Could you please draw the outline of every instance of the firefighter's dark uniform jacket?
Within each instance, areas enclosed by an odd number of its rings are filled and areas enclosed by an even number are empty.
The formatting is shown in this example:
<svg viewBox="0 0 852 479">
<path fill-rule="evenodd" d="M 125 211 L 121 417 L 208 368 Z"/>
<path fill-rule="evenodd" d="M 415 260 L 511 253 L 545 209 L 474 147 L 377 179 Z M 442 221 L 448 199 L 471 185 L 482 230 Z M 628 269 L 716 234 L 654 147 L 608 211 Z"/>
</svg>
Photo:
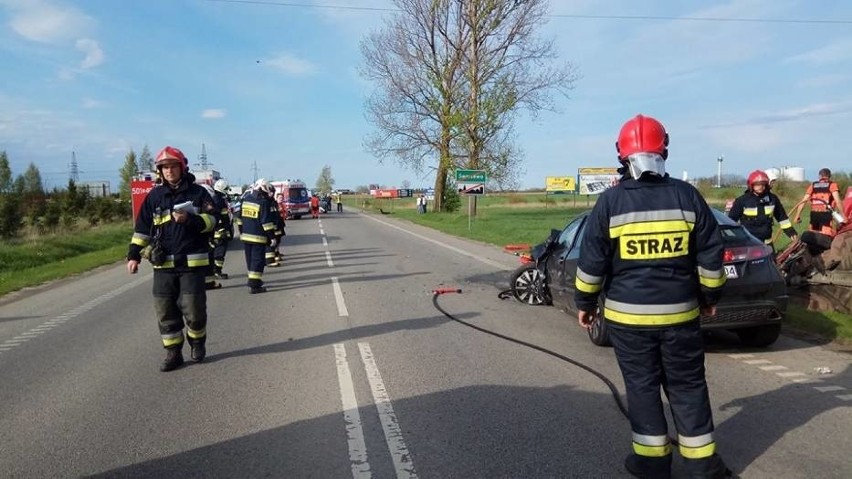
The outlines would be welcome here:
<svg viewBox="0 0 852 479">
<path fill-rule="evenodd" d="M 227 232 L 232 229 L 232 223 L 228 201 L 223 193 L 214 190 L 213 199 L 213 204 L 218 221 L 214 231 L 214 239 L 216 242 L 227 241 Z"/>
<path fill-rule="evenodd" d="M 604 293 L 603 316 L 610 327 L 610 336 L 626 387 L 634 457 L 640 466 L 668 471 L 671 463 L 671 449 L 660 391 L 661 386 L 668 397 L 678 434 L 679 449 L 688 472 L 706 473 L 715 456 L 712 415 L 704 372 L 704 354 L 699 319 L 699 307 L 714 305 L 719 299 L 726 277 L 723 270 L 723 245 L 717 222 L 710 209 L 693 186 L 667 176 L 636 179 L 628 178 L 603 193 L 589 216 L 581 246 L 576 281 L 575 303 L 581 311 L 594 311 L 598 305 L 599 294 Z"/>
<path fill-rule="evenodd" d="M 693 186 L 667 176 L 662 178 L 637 180 L 628 178 L 601 194 L 588 219 L 577 269 L 575 303 L 580 310 L 594 311 L 598 304 L 598 295 L 605 292 L 604 317 L 611 322 L 628 327 L 655 327 L 668 326 L 695 320 L 699 315 L 699 305 L 715 305 L 726 279 L 722 262 L 723 245 L 717 222 L 706 203 Z"/>
<path fill-rule="evenodd" d="M 797 235 L 779 198 L 774 194 L 766 190 L 763 195 L 757 196 L 752 191 L 747 191 L 736 199 L 728 215 L 731 219 L 739 223 L 753 235 L 767 244 L 771 243 L 773 220 L 777 221 L 786 235 L 791 238 Z"/>
<path fill-rule="evenodd" d="M 127 258 L 141 262 L 141 250 L 148 246 L 157 234 L 159 244 L 165 249 L 166 262 L 159 266 L 152 266 L 156 269 L 173 269 L 177 271 L 184 271 L 194 268 L 206 268 L 209 264 L 208 254 L 209 250 L 208 235 L 213 232 L 216 222 L 215 212 L 211 197 L 203 187 L 195 183 L 195 176 L 185 172 L 177 188 L 173 189 L 165 184 L 157 185 L 150 191 L 140 208 L 137 218 Z M 199 213 L 190 215 L 185 223 L 179 224 L 174 221 L 172 216 L 173 206 L 190 201 Z"/>
<path fill-rule="evenodd" d="M 270 208 L 271 201 L 269 200 L 268 196 L 256 190 L 253 190 L 245 194 L 241 203 L 240 214 L 242 225 L 242 231 L 240 235 L 241 242 L 248 243 L 267 245 L 274 236 L 276 225 L 276 219 L 277 213 L 272 212 Z"/>
</svg>

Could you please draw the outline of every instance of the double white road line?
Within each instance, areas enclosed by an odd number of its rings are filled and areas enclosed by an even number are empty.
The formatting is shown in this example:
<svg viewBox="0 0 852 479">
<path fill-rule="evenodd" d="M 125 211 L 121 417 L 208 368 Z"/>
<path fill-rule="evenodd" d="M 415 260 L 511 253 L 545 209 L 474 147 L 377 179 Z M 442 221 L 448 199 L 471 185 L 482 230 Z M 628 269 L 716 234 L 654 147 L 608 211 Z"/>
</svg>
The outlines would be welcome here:
<svg viewBox="0 0 852 479">
<path fill-rule="evenodd" d="M 389 394 L 386 389 L 369 343 L 358 342 L 358 346 L 361 359 L 366 372 L 372 395 L 395 470 L 397 478 L 408 478 L 413 479 L 417 477 L 411 456 L 405 443 Z M 357 398 L 345 346 L 342 342 L 333 345 L 341 395 L 341 400 L 346 430 L 352 474 L 354 479 L 364 479 L 372 477 Z M 347 318 L 348 312 L 337 276 L 332 278 L 332 283 L 339 316 Z M 319 224 L 328 267 L 334 266 L 325 233 L 320 219 Z"/>
</svg>

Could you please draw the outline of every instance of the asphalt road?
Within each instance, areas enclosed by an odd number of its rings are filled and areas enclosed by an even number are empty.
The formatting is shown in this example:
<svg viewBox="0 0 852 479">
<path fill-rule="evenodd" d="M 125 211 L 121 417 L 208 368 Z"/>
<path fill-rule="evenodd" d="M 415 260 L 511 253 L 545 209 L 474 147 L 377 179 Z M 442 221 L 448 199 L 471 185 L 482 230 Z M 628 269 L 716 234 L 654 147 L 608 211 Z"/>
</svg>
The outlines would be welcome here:
<svg viewBox="0 0 852 479">
<path fill-rule="evenodd" d="M 483 333 L 453 321 L 436 309 L 431 291 L 438 287 L 461 288 L 463 293 L 438 296 L 439 305 L 461 320 L 564 354 L 609 376 L 622 392 L 624 387 L 611 350 L 592 345 L 573 318 L 551 307 L 534 307 L 497 299 L 518 259 L 495 248 L 447 236 L 394 218 L 350 212 L 288 222 L 283 266 L 266 270 L 267 294 L 248 295 L 243 254 L 235 240 L 227 258 L 225 288 L 209 292 L 208 360 L 165 374 L 157 370 L 163 354 L 153 314 L 150 267 L 129 276 L 122 262 L 76 278 L 0 299 L 0 477 L 318 477 L 322 478 L 373 477 L 627 477 L 621 462 L 630 449 L 630 430 L 605 385 L 588 372 L 540 352 Z M 767 350 L 743 350 L 732 334 L 708 337 L 707 369 L 720 453 L 743 478 L 852 478 L 852 374 L 849 355 L 786 337 Z M 682 477 L 682 466 L 675 460 L 674 475 Z"/>
</svg>

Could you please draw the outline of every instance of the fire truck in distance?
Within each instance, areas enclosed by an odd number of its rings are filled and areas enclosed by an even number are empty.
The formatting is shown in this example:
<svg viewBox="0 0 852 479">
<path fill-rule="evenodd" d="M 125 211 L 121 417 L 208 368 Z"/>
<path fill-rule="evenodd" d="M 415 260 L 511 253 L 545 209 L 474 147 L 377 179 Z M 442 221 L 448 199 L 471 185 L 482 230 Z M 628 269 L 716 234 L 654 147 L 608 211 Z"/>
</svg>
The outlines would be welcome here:
<svg viewBox="0 0 852 479">
<path fill-rule="evenodd" d="M 299 219 L 303 215 L 308 215 L 310 212 L 310 198 L 307 187 L 303 181 L 287 179 L 283 181 L 273 181 L 269 182 L 275 187 L 276 194 L 282 194 L 284 199 L 283 201 L 287 214 L 287 218 Z"/>
</svg>

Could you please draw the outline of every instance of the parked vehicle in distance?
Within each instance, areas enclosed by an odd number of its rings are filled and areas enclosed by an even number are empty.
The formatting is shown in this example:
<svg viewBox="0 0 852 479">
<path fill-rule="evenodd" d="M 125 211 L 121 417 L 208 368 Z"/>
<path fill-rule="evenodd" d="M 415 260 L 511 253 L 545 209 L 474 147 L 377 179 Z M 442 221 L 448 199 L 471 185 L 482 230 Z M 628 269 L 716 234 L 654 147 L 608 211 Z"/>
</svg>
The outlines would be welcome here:
<svg viewBox="0 0 852 479">
<path fill-rule="evenodd" d="M 310 198 L 307 187 L 303 181 L 299 180 L 292 180 L 288 179 L 283 181 L 271 181 L 270 183 L 275 187 L 276 193 L 281 193 L 284 198 L 284 203 L 287 213 L 287 218 L 298 219 L 303 215 L 310 215 Z"/>
<path fill-rule="evenodd" d="M 745 345 L 753 347 L 766 347 L 775 342 L 780 334 L 782 320 L 786 312 L 788 299 L 785 282 L 774 263 L 771 249 L 720 211 L 713 209 L 713 213 L 719 225 L 724 244 L 724 267 L 728 278 L 715 317 L 701 317 L 701 325 L 704 330 L 723 329 L 736 333 Z M 524 297 L 527 304 L 552 304 L 573 316 L 577 313 L 574 297 L 577 264 L 580 254 L 580 243 L 588 215 L 587 211 L 573 219 L 553 240 L 547 260 L 547 266 L 538 269 L 534 263 L 524 264 L 513 273 L 511 283 L 513 295 L 517 298 Z M 588 334 L 594 344 L 605 346 L 610 344 L 607 323 L 600 318 L 594 323 Z M 529 299 L 530 295 L 543 294 L 540 298 Z M 545 284 L 534 284 L 542 280 Z"/>
</svg>

